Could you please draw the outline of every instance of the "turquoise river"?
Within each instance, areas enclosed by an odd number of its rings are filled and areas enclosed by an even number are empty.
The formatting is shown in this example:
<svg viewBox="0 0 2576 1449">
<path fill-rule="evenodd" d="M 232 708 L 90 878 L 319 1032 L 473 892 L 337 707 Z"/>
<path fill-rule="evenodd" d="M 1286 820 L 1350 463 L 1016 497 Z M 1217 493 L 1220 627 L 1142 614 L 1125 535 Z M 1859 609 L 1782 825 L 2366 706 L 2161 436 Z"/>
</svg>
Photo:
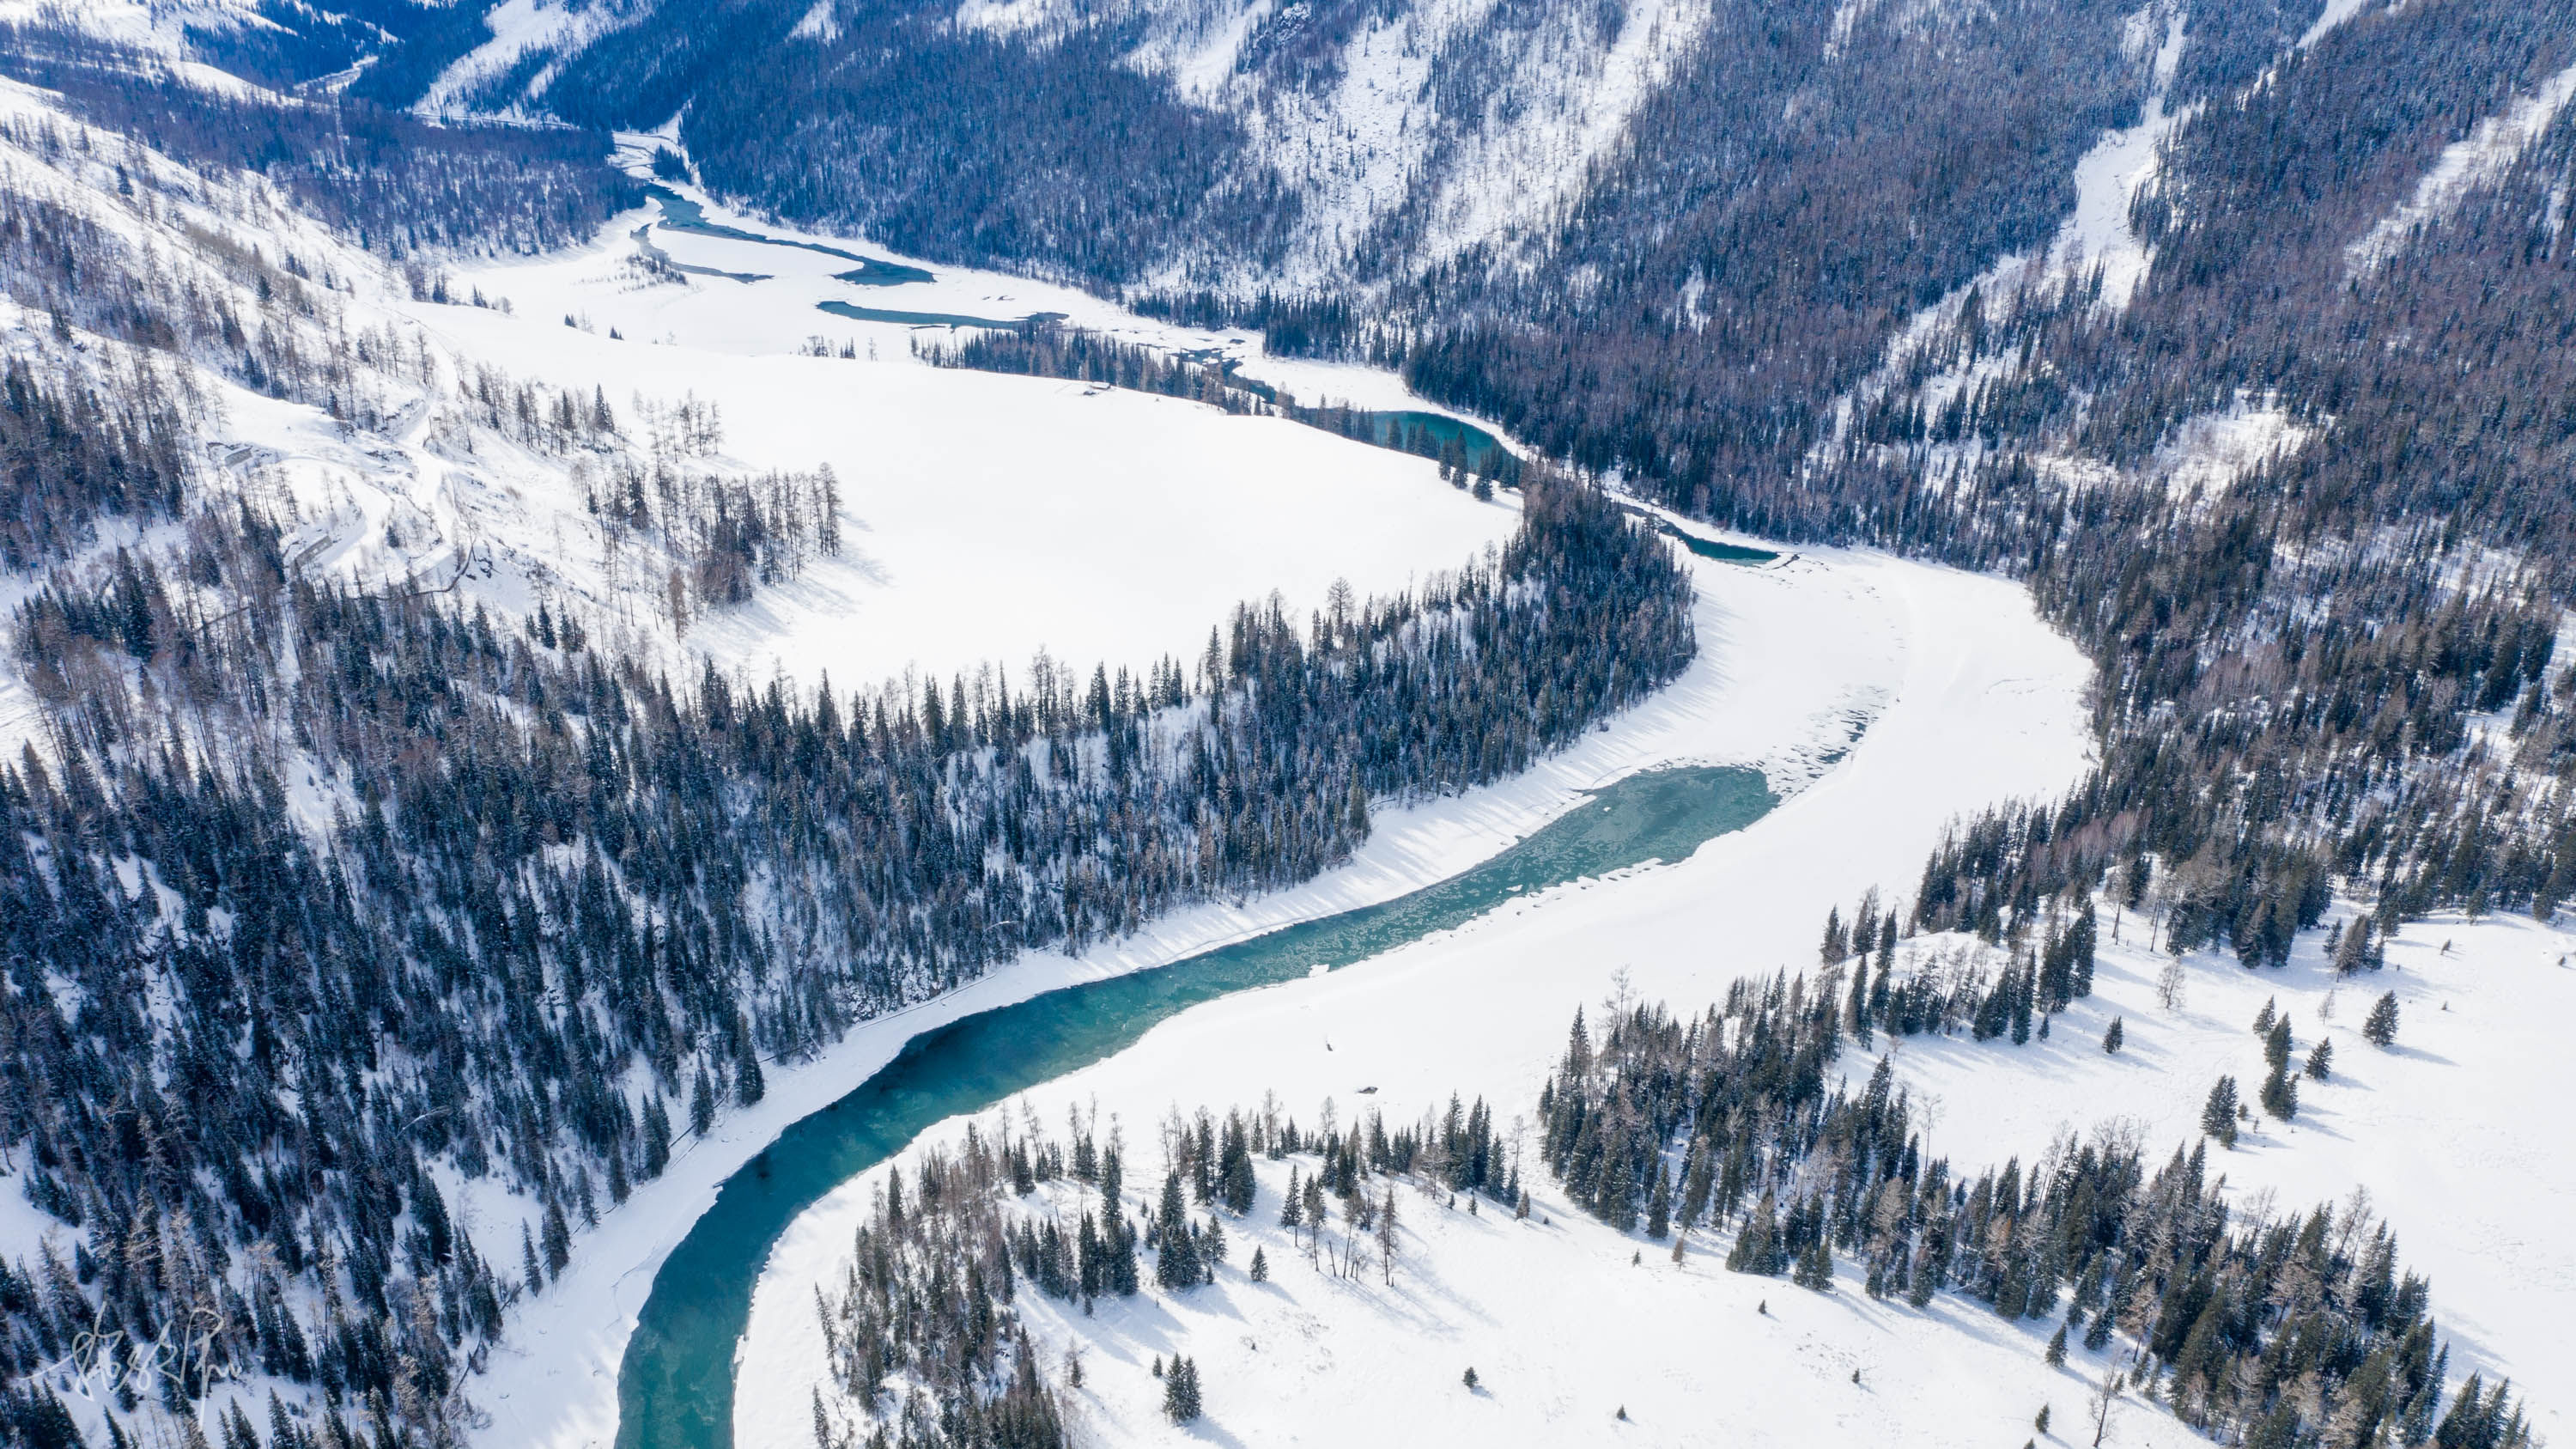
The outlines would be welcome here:
<svg viewBox="0 0 2576 1449">
<path fill-rule="evenodd" d="M 1683 767 L 1637 774 L 1603 788 L 1565 815 L 1478 866 L 1405 896 L 1210 949 L 1167 966 L 1059 989 L 924 1032 L 854 1091 L 796 1123 L 733 1177 L 658 1271 L 621 1365 L 619 1449 L 731 1449 L 736 1358 L 756 1281 L 776 1242 L 794 1219 L 844 1181 L 893 1155 L 938 1121 L 982 1110 L 1127 1048 L 1155 1024 L 1199 1003 L 1360 961 L 1483 915 L 1519 895 L 1646 862 L 1681 860 L 1706 841 L 1754 823 L 1777 803 L 1759 772 L 1741 768 Z"/>
</svg>

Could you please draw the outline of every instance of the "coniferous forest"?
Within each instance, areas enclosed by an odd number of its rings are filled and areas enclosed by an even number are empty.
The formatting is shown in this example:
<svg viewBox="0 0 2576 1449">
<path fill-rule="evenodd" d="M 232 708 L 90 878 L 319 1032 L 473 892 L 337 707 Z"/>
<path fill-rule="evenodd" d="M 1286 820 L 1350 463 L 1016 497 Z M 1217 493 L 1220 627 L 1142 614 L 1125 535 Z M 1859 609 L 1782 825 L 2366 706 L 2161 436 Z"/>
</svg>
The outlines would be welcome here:
<svg viewBox="0 0 2576 1449">
<path fill-rule="evenodd" d="M 2009 1319 L 2063 1317 L 2063 1334 L 2099 1351 L 2118 1338 L 2137 1353 L 2139 1387 L 2214 1439 L 2269 1448 L 2439 1444 L 2444 1449 L 2520 1449 L 2535 1442 L 2508 1385 L 2471 1376 L 2445 1401 L 2445 1361 L 2424 1280 L 2404 1268 L 2388 1226 L 2351 1207 L 2256 1217 L 2230 1208 L 2205 1139 L 2156 1158 L 2156 1145 L 2115 1134 L 2060 1138 L 2039 1161 L 1967 1169 L 1930 1155 L 1884 1056 L 1856 1094 L 1834 1066 L 1848 1046 L 1867 1052 L 1874 1026 L 1921 1030 L 1905 1011 L 1912 983 L 1871 985 L 1866 955 L 1853 964 L 1853 994 L 1839 992 L 1840 963 L 1815 976 L 1737 982 L 1724 1005 L 1684 1021 L 1658 1005 L 1635 1005 L 1607 1024 L 1596 1043 L 1580 1011 L 1539 1105 L 1546 1161 L 1570 1195 L 1603 1221 L 1656 1238 L 1703 1224 L 1733 1233 L 1727 1266 L 1832 1292 L 1841 1262 L 1868 1294 L 1925 1306 L 1937 1292 L 1965 1295 Z"/>
<path fill-rule="evenodd" d="M 2188 12 L 2076 0 L 1943 7 L 1723 0 L 1598 155 L 1515 234 L 1462 237 L 1431 187 L 1335 230 L 1336 175 L 1276 167 L 1265 145 L 1346 80 L 1344 45 L 1407 7 L 1286 7 L 1252 23 L 1212 92 L 1137 58 L 1188 51 L 1209 21 L 1063 6 L 1023 33 L 957 23 L 953 4 L 635 4 L 446 95 L 447 124 L 409 108 L 495 32 L 487 2 L 252 3 L 237 27 L 168 20 L 193 54 L 257 85 L 211 86 L 50 19 L 0 28 L 0 75 L 47 98 L 0 121 L 26 165 L 0 175 L 0 279 L 18 339 L 0 376 L 0 644 L 34 699 L 44 745 L 0 764 L 0 1165 L 81 1247 L 0 1264 L 0 1436 L 49 1449 L 74 1444 L 61 1366 L 103 1367 L 118 1413 L 188 1404 L 234 1369 L 311 1387 L 324 1411 L 223 1423 L 226 1449 L 453 1443 L 510 1304 L 556 1281 L 579 1235 L 786 1063 L 1030 948 L 1084 949 L 1180 906 L 1306 881 L 1367 838 L 1372 805 L 1501 779 L 1675 676 L 1694 651 L 1686 577 L 1596 483 L 1786 543 L 1864 544 L 2016 577 L 2097 666 L 2098 767 L 2072 794 L 1959 821 L 1902 903 L 1830 923 L 1822 974 L 1746 984 L 1696 1020 L 1641 1006 L 1576 1033 L 1542 1103 L 1548 1171 L 1623 1230 L 1731 1232 L 1735 1267 L 1917 1301 L 1947 1292 L 2133 1348 L 2176 1414 L 2231 1443 L 2523 1449 L 2530 1437 L 2509 1389 L 2472 1380 L 2448 1401 L 2428 1296 L 2382 1225 L 2342 1210 L 2242 1221 L 2201 1146 L 2071 1141 L 2029 1169 L 1932 1161 L 1883 1069 L 1855 1096 L 1834 1065 L 1878 1034 L 1954 1033 L 2008 1051 L 2089 989 L 2099 910 L 2151 913 L 2165 945 L 2277 968 L 2338 895 L 2363 905 L 2332 948 L 2357 973 L 2398 926 L 2438 909 L 2554 916 L 2576 891 L 2576 666 L 2556 649 L 2571 591 L 2576 107 L 2560 106 L 2437 209 L 2416 202 L 2436 161 L 2576 65 L 2576 10 L 2432 0 L 2329 17 L 2321 0 L 2203 0 Z M 640 658 L 558 607 L 500 618 L 429 577 L 367 587 L 308 578 L 268 504 L 208 489 L 205 377 L 369 431 L 397 421 L 388 378 L 427 393 L 444 458 L 513 449 L 576 473 L 602 533 L 642 563 L 676 632 L 839 550 L 836 479 L 716 468 L 713 417 L 438 361 L 417 334 L 349 326 L 320 228 L 397 267 L 418 301 L 468 306 L 447 266 L 583 243 L 641 198 L 607 136 L 678 119 L 672 165 L 728 199 L 925 257 L 1043 274 L 1194 325 L 1264 328 L 1274 351 L 1377 364 L 1532 446 L 1471 471 L 1523 494 L 1511 545 L 1392 598 L 1341 598 L 1307 619 L 1249 600 L 1192 653 L 1133 672 L 1050 661 L 818 695 Z M 1061 1405 L 1010 1316 L 1012 1296 L 1184 1291 L 1220 1261 L 1247 1154 L 1296 1155 L 1311 1187 L 1287 1206 L 1317 1267 L 1394 1272 L 1395 1175 L 1520 1202 L 1481 1102 L 1436 1124 L 1311 1131 L 1237 1113 L 1175 1134 L 1154 1210 L 1044 1226 L 991 1204 L 1059 1178 L 1118 1202 L 1114 1143 L 983 1142 L 889 1190 L 827 1319 L 844 1387 L 884 1405 L 890 1442 L 1057 1443 Z M 1264 395 L 1213 364 L 1062 328 L 977 334 L 932 361 L 1107 381 L 1361 432 L 1367 417 Z M 1519 5 L 1441 44 L 1419 176 L 1469 156 L 1556 5 Z M 2172 119 L 2121 218 L 2137 274 L 2056 247 L 2089 148 L 2154 113 Z M 2266 1077 L 2212 1090 L 2212 1138 L 2334 1069 L 2268 1024 Z M 460 1181 L 523 1193 L 518 1252 L 487 1261 L 450 1207 Z M 34 173 L 51 168 L 150 217 L 192 216 L 181 251 L 99 223 Z M 1900 933 L 2010 943 L 2002 968 L 1894 967 Z M 2194 466 L 2194 438 L 2252 417 L 2277 444 L 2231 476 Z M 1166 1406 L 1182 1422 L 1224 1392 L 1176 1359 Z"/>
<path fill-rule="evenodd" d="M 460 1375 L 500 1333 L 503 1306 L 563 1269 L 572 1232 L 664 1169 L 677 1137 L 764 1093 L 764 1062 L 800 1059 L 860 1020 L 956 985 L 1032 946 L 1078 950 L 1180 904 L 1305 880 L 1367 837 L 1370 799 L 1444 791 L 1506 775 L 1672 676 L 1692 655 L 1688 583 L 1663 544 L 1574 479 L 1532 479 L 1523 528 L 1507 548 L 1399 597 L 1344 601 L 1304 622 L 1250 603 L 1210 632 L 1206 653 L 1134 676 L 1048 664 L 840 698 L 751 689 L 712 671 L 676 681 L 600 653 L 544 612 L 513 628 L 429 594 L 359 593 L 290 576 L 274 525 L 247 511 L 195 515 L 187 580 L 127 558 L 106 598 L 41 590 L 12 621 L 19 665 L 61 704 L 51 765 L 30 754 L 0 772 L 11 993 L 0 1132 L 27 1152 L 30 1196 L 104 1247 L 77 1262 L 12 1265 L 10 1363 L 23 1375 L 85 1332 L 142 1345 L 197 1323 L 198 1383 L 246 1364 L 322 1389 L 351 1445 L 365 1429 L 442 1438 L 462 1408 Z M 518 1262 L 485 1262 L 450 1225 L 434 1168 L 501 1178 L 539 1205 Z M 354 788 L 363 805 L 315 828 L 298 814 L 313 782 L 279 770 L 298 755 Z M 246 602 L 218 618 L 186 604 L 200 586 Z M 146 694 L 190 703 L 183 723 L 149 709 Z"/>
</svg>

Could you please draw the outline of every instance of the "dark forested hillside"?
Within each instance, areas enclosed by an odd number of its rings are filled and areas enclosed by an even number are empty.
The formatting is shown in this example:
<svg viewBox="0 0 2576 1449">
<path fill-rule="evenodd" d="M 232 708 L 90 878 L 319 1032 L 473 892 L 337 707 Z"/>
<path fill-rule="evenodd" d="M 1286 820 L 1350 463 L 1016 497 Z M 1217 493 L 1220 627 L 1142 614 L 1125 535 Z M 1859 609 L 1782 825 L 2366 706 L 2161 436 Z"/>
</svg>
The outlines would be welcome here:
<svg viewBox="0 0 2576 1449">
<path fill-rule="evenodd" d="M 1210 228 L 1264 256 L 1275 252 L 1277 226 L 1296 203 L 1274 179 L 1241 164 L 1243 135 L 1234 121 L 1181 103 L 1160 83 L 1120 66 L 1120 34 L 1083 31 L 1052 45 L 1031 46 L 953 26 L 932 7 L 868 6 L 853 13 L 831 45 L 780 40 L 812 6 L 792 0 L 745 1 L 709 14 L 692 7 L 665 10 L 586 49 L 545 92 L 549 108 L 588 125 L 655 125 L 686 107 L 685 136 L 708 184 L 810 222 L 825 220 L 913 254 L 940 260 L 1000 259 L 1101 290 L 1128 284 L 1177 250 L 1184 228 Z"/>
<path fill-rule="evenodd" d="M 315 217 L 352 235 L 363 246 L 400 260 L 414 253 L 533 252 L 584 242 L 612 215 L 640 201 L 641 187 L 609 164 L 606 137 L 596 132 L 489 125 L 434 125 L 356 97 L 327 96 L 281 104 L 231 96 L 174 78 L 143 57 L 60 30 L 0 25 L 0 72 L 61 94 L 71 114 L 195 167 L 257 172 L 278 184 Z"/>
</svg>

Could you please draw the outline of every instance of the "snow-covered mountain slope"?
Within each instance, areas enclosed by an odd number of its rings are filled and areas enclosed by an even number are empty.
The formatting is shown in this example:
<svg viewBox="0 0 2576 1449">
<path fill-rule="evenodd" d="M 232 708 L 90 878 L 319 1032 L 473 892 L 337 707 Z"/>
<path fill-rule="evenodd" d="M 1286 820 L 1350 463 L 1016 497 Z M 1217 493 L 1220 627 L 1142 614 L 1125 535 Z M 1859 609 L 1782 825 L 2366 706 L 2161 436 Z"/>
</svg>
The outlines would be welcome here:
<svg viewBox="0 0 2576 1449">
<path fill-rule="evenodd" d="M 1166 79 L 1204 105 L 1243 116 L 1254 140 L 1253 158 L 1285 178 L 1305 200 L 1283 281 L 1324 285 L 1347 270 L 1355 249 L 1401 209 L 1421 212 L 1418 260 L 1437 264 L 1478 243 L 1515 249 L 1543 234 L 1586 183 L 1590 165 L 1623 139 L 1630 116 L 1704 34 L 1714 8 L 1660 3 L 1605 7 L 1511 5 L 1497 0 L 1439 0 L 1384 10 L 1257 2 L 1214 15 L 1201 4 L 1139 6 L 1144 30 L 1128 64 Z M 958 17 L 967 24 L 1025 25 L 1030 7 L 965 0 Z"/>
<path fill-rule="evenodd" d="M 1457 1091 L 1483 1094 L 1503 1122 L 1528 1111 L 1574 1007 L 1617 987 L 1641 998 L 1702 999 L 1739 975 L 1812 958 L 1814 922 L 1873 883 L 1910 877 L 1951 814 L 1980 802 L 2060 790 L 2087 762 L 2081 703 L 2089 669 L 2007 586 L 1864 555 L 1822 554 L 1757 572 L 1704 563 L 1701 634 L 1714 647 L 1664 698 L 1567 757 L 1617 774 L 1657 762 L 1762 761 L 1800 711 L 1869 723 L 1849 756 L 1751 828 L 1712 842 L 1687 861 L 1579 883 L 1356 967 L 1231 998 L 1175 1017 L 1123 1054 L 1029 1095 L 1043 1122 L 1092 1101 L 1127 1125 L 1133 1186 L 1160 1181 L 1151 1128 L 1171 1106 L 1258 1104 L 1268 1090 L 1310 1125 L 1323 1097 L 1403 1123 Z M 1273 1242 L 1274 1290 L 1247 1290 L 1234 1271 L 1222 1293 L 1173 1305 L 1103 1300 L 1093 1318 L 1049 1319 L 1083 1348 L 1087 1389 L 1078 1396 L 1108 1442 L 1159 1442 L 1159 1388 L 1144 1374 L 1147 1358 L 1180 1350 L 1207 1362 L 1214 1429 L 1252 1444 L 1452 1434 L 1464 1366 L 1493 1380 L 1498 1427 L 1531 1442 L 1590 1442 L 1623 1401 L 1653 1442 L 1696 1442 L 1720 1352 L 1698 1329 L 1742 1316 L 1791 1345 L 1746 1364 L 1784 1372 L 1797 1344 L 1817 1344 L 1833 1380 L 1902 1352 L 2000 1375 L 1992 1403 L 2018 1404 L 2004 1333 L 1911 1330 L 1867 1344 L 1802 1307 L 1795 1319 L 1765 1324 L 1752 1307 L 1764 1295 L 1786 1310 L 1784 1283 L 1751 1284 L 1698 1263 L 1684 1288 L 1625 1277 L 1632 1243 L 1556 1208 L 1551 1228 L 1482 1219 L 1428 1227 L 1435 1203 L 1405 1206 L 1425 1241 L 1405 1248 L 1425 1274 L 1392 1298 L 1357 1283 L 1325 1284 Z M 799 1220 L 764 1273 L 741 1361 L 735 1441 L 746 1449 L 783 1449 L 811 1441 L 810 1389 L 822 1367 L 813 1289 L 835 1283 L 880 1172 L 865 1175 Z M 1871 1398 L 1781 1411 L 1775 1443 L 1841 1423 L 1855 1436 L 1948 1433 L 1946 1417 L 1915 1415 L 1895 1376 Z M 1746 1422 L 1741 1392 L 1758 1377 L 1727 1378 L 1730 1433 Z M 1612 1357 L 1628 1361 L 1628 1379 L 1593 1378 Z M 1587 1327 L 1615 1337 L 1576 1351 Z M 961 1122 L 925 1136 L 952 1141 Z"/>
</svg>

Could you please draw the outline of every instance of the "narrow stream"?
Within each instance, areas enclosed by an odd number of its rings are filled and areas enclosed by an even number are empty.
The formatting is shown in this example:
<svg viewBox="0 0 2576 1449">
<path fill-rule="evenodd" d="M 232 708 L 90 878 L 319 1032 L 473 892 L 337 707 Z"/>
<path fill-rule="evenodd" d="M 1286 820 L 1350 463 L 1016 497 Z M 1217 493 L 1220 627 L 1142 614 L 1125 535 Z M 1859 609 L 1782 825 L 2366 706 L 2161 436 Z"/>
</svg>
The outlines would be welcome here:
<svg viewBox="0 0 2576 1449">
<path fill-rule="evenodd" d="M 1683 767 L 1635 775 L 1608 786 L 1567 814 L 1477 867 L 1405 896 L 1202 952 L 1169 966 L 1065 988 L 948 1024 L 914 1038 L 894 1060 L 842 1099 L 796 1123 L 731 1179 L 658 1271 L 621 1365 L 619 1449 L 731 1449 L 736 1359 L 756 1281 L 775 1243 L 795 1218 L 849 1178 L 892 1156 L 940 1120 L 981 1110 L 1125 1049 L 1154 1025 L 1193 1005 L 1359 961 L 1476 918 L 1519 895 L 1648 861 L 1679 861 L 1706 841 L 1753 824 L 1777 804 L 1761 773 L 1745 768 Z"/>
</svg>

